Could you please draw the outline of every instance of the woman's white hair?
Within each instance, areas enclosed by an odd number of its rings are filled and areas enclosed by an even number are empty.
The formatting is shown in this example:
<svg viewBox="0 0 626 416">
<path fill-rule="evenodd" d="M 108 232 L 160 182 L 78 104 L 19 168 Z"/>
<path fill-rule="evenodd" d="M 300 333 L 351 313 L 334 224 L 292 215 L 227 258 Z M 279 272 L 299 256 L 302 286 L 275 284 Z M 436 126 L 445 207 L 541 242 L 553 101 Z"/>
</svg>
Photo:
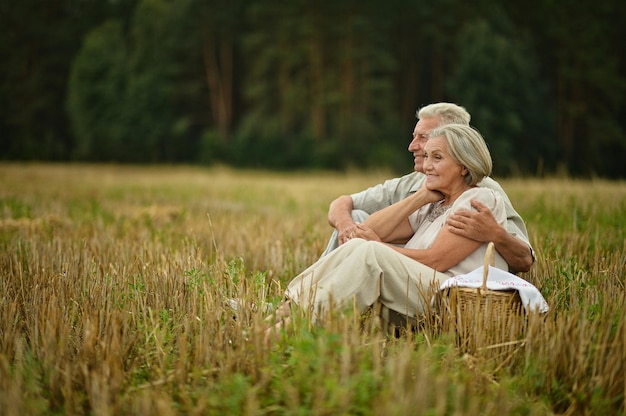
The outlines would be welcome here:
<svg viewBox="0 0 626 416">
<path fill-rule="evenodd" d="M 446 124 L 432 130 L 428 138 L 443 137 L 447 140 L 449 153 L 457 162 L 465 167 L 468 172 L 464 178 L 465 182 L 471 186 L 475 185 L 483 179 L 491 174 L 493 164 L 491 156 L 485 141 L 480 133 L 475 129 L 467 125 L 461 124 Z"/>
</svg>

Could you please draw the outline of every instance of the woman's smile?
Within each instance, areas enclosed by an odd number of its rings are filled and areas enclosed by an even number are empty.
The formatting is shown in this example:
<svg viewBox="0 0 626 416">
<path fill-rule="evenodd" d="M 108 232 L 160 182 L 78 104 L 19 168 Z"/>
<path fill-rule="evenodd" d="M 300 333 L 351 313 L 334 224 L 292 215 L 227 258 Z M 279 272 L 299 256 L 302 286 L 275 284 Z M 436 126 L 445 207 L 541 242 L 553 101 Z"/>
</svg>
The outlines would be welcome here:
<svg viewBox="0 0 626 416">
<path fill-rule="evenodd" d="M 444 137 L 435 137 L 428 140 L 424 148 L 424 172 L 426 175 L 426 181 L 429 189 L 439 191 L 445 194 L 454 194 L 457 190 L 465 188 L 465 184 L 462 176 L 463 166 L 454 159 L 449 152 L 447 141 Z"/>
</svg>

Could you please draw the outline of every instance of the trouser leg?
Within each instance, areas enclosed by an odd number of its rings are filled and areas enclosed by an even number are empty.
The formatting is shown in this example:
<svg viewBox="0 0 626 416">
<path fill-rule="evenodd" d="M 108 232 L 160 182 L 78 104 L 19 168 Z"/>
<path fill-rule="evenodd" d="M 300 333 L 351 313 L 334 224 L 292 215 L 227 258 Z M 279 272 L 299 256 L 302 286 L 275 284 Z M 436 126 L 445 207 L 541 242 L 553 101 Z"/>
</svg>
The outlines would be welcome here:
<svg viewBox="0 0 626 416">
<path fill-rule="evenodd" d="M 428 296 L 432 283 L 437 285 L 449 277 L 430 268 L 399 253 L 386 245 L 376 242 L 370 242 L 360 239 L 354 239 L 343 245 L 328 256 L 322 258 L 294 279 L 288 286 L 287 295 L 300 305 L 312 307 L 313 311 L 323 313 L 332 303 L 342 306 L 354 304 L 360 313 L 378 301 L 388 308 L 404 315 L 414 316 L 426 310 L 424 296 Z"/>
</svg>

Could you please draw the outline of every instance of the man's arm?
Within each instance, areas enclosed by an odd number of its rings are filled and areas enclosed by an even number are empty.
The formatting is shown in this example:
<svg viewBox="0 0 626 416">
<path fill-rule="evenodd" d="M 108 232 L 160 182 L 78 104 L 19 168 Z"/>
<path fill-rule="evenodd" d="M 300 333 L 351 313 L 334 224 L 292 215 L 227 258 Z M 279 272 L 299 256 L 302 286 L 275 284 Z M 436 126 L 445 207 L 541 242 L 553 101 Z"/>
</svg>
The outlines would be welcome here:
<svg viewBox="0 0 626 416">
<path fill-rule="evenodd" d="M 498 231 L 492 240 L 496 249 L 509 265 L 509 267 L 513 273 L 524 272 L 528 272 L 534 263 L 534 257 L 530 246 L 520 239 L 508 233 L 504 228 L 500 226 Z"/>
<path fill-rule="evenodd" d="M 342 195 L 330 203 L 328 214 L 328 223 L 338 231 L 338 239 L 340 245 L 347 241 L 354 232 L 356 225 L 352 217 L 353 203 L 352 197 L 348 195 Z"/>
<path fill-rule="evenodd" d="M 461 210 L 456 212 L 448 218 L 447 225 L 450 232 L 484 243 L 492 241 L 496 249 L 505 260 L 513 272 L 525 272 L 529 271 L 534 261 L 532 251 L 529 245 L 520 239 L 508 233 L 506 229 L 498 224 L 488 207 L 477 201 L 472 200 L 471 205 L 477 211 Z"/>
</svg>

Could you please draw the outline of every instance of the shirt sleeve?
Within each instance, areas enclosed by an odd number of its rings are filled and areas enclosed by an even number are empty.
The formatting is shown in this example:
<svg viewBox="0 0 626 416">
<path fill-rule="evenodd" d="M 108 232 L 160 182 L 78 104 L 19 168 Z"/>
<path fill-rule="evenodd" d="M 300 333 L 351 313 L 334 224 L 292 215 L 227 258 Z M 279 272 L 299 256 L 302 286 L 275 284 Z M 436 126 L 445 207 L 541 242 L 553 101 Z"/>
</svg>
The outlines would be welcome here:
<svg viewBox="0 0 626 416">
<path fill-rule="evenodd" d="M 420 173 L 414 172 L 407 175 L 397 178 L 386 180 L 384 183 L 376 185 L 365 190 L 351 195 L 353 202 L 353 208 L 356 210 L 362 210 L 371 214 L 402 200 L 421 187 L 425 176 Z"/>
<path fill-rule="evenodd" d="M 477 187 L 469 190 L 460 195 L 453 204 L 446 216 L 446 218 L 458 210 L 475 210 L 471 206 L 471 200 L 475 200 L 482 203 L 489 208 L 497 222 L 502 226 L 507 226 L 507 213 L 504 201 L 499 193 L 491 189 L 483 187 Z"/>
</svg>

